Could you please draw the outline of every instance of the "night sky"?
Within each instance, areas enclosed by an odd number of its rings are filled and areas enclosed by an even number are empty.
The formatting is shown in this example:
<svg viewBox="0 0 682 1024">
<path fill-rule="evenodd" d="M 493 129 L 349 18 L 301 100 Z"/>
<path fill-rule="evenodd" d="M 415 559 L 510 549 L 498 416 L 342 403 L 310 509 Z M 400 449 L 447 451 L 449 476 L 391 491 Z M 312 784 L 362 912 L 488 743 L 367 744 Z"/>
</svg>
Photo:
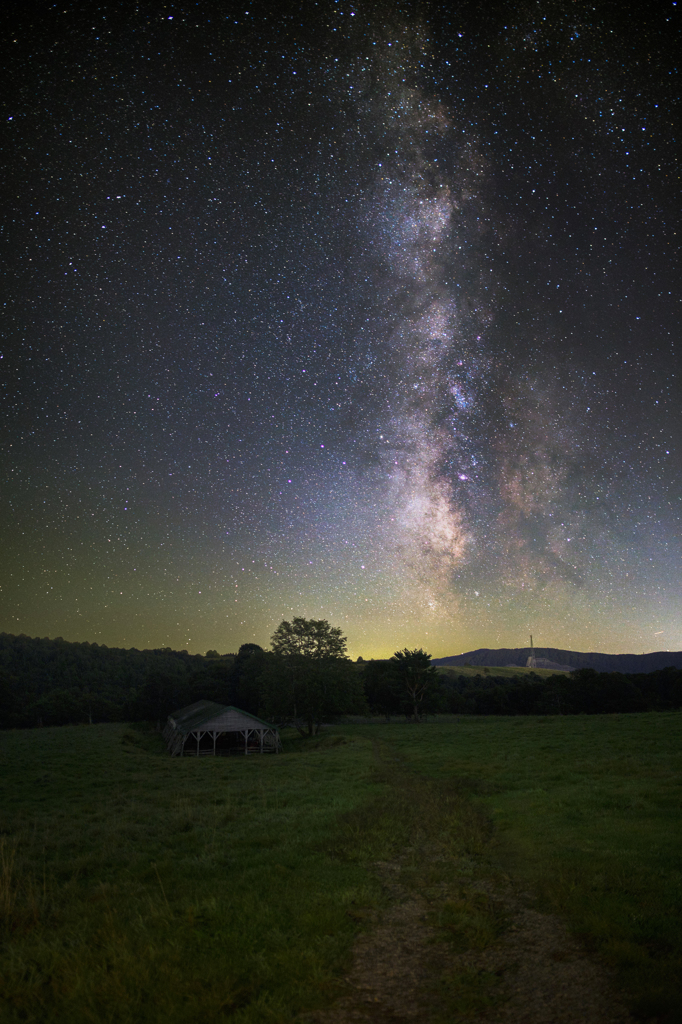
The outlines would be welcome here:
<svg viewBox="0 0 682 1024">
<path fill-rule="evenodd" d="M 247 641 L 266 645 L 277 623 L 294 615 L 327 619 L 347 632 L 351 656 L 380 657 L 409 645 L 442 657 L 480 647 L 539 645 L 616 653 L 682 649 L 682 389 L 680 385 L 680 8 L 675 3 L 555 2 L 405 4 L 260 1 L 252 4 L 17 4 L 3 19 L 0 431 L 0 630 L 123 646 L 232 651 Z"/>
</svg>

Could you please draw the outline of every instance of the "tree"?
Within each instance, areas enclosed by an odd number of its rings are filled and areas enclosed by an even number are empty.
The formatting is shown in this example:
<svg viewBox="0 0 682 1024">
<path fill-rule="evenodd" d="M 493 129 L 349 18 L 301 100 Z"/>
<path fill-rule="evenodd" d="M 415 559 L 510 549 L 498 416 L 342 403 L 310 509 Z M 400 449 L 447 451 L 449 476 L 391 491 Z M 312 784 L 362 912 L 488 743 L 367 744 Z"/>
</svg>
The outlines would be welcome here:
<svg viewBox="0 0 682 1024">
<path fill-rule="evenodd" d="M 137 694 L 132 707 L 132 716 L 135 720 L 163 722 L 173 711 L 189 704 L 192 698 L 190 684 L 187 679 L 179 679 L 157 671 L 152 671 Z"/>
<path fill-rule="evenodd" d="M 394 659 L 388 661 L 383 660 L 377 661 L 373 660 L 364 664 L 362 676 L 366 698 L 372 713 L 384 715 L 389 722 L 391 715 L 400 715 L 403 710 L 403 697 Z"/>
<path fill-rule="evenodd" d="M 255 643 L 245 643 L 240 646 L 237 656 L 237 659 L 245 659 L 254 654 L 263 654 L 264 652 L 262 647 Z"/>
<path fill-rule="evenodd" d="M 361 677 L 346 657 L 347 640 L 339 627 L 332 627 L 327 620 L 318 620 L 295 617 L 292 622 L 283 621 L 275 631 L 271 639 L 272 653 L 268 656 L 261 678 L 264 709 L 267 717 L 280 721 L 291 721 L 301 734 L 315 735 L 323 721 L 329 721 L 341 715 L 363 710 L 365 706 Z"/>
<path fill-rule="evenodd" d="M 265 668 L 260 678 L 265 717 L 278 722 L 291 722 L 301 735 L 316 735 L 322 722 L 331 721 L 344 714 L 361 713 L 366 709 L 361 676 L 348 660 L 336 658 L 317 659 L 296 654 L 283 655 L 270 654 L 266 656 Z"/>
<path fill-rule="evenodd" d="M 229 703 L 253 714 L 259 715 L 263 714 L 260 676 L 263 672 L 266 656 L 262 647 L 254 643 L 247 643 L 240 646 L 231 670 L 230 697 Z"/>
<path fill-rule="evenodd" d="M 258 645 L 249 643 L 241 646 L 237 655 L 212 659 L 202 659 L 203 663 L 199 671 L 195 672 L 188 681 L 189 691 L 189 698 L 186 703 L 202 700 L 207 700 L 226 705 L 233 705 L 252 714 L 260 715 L 260 691 L 258 683 L 258 677 L 262 671 L 263 648 Z"/>
<path fill-rule="evenodd" d="M 415 721 L 419 721 L 426 710 L 435 710 L 441 689 L 437 670 L 431 664 L 431 656 L 422 649 L 410 650 L 406 648 L 401 651 L 395 652 L 394 657 L 396 661 L 395 672 L 401 688 L 407 715 Z"/>
<path fill-rule="evenodd" d="M 327 620 L 307 620 L 301 617 L 295 617 L 292 622 L 282 621 L 271 637 L 271 645 L 273 653 L 283 656 L 297 655 L 317 660 L 329 658 L 346 658 L 347 639 L 339 627 L 332 627 Z"/>
<path fill-rule="evenodd" d="M 205 666 L 191 676 L 188 682 L 189 693 L 187 703 L 192 703 L 199 700 L 208 700 L 223 704 L 230 704 L 229 690 L 231 671 L 232 667 L 230 662 L 222 659 L 207 659 Z"/>
</svg>

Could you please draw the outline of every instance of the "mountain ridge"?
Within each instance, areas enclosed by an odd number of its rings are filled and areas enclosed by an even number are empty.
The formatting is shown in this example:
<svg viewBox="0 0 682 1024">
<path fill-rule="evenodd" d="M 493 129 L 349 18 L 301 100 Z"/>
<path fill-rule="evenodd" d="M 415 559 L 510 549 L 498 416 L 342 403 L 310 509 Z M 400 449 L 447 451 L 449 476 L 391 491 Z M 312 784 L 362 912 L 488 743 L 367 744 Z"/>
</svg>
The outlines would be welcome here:
<svg viewBox="0 0 682 1024">
<path fill-rule="evenodd" d="M 512 665 L 525 667 L 530 656 L 578 669 L 583 668 L 591 668 L 600 672 L 619 672 L 628 674 L 653 672 L 671 666 L 682 669 L 682 652 L 661 651 L 638 655 L 634 654 L 623 654 L 613 655 L 594 652 L 579 652 L 550 648 L 534 647 L 536 648 L 498 649 L 479 649 L 459 655 L 432 659 L 432 664 L 436 666 L 478 665 L 503 667 Z"/>
</svg>

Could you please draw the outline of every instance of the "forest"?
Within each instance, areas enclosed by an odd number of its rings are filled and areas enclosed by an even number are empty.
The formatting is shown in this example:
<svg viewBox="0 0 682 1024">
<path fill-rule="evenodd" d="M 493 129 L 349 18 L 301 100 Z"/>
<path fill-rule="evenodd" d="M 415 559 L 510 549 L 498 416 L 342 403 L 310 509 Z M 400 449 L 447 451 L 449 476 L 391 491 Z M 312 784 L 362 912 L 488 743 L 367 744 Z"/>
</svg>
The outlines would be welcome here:
<svg viewBox="0 0 682 1024">
<path fill-rule="evenodd" d="M 588 668 L 543 679 L 532 672 L 513 678 L 492 675 L 462 675 L 453 670 L 437 670 L 424 650 L 397 651 L 392 659 L 352 663 L 345 655 L 345 638 L 324 620 L 296 619 L 277 628 L 270 652 L 255 644 L 243 644 L 237 653 L 194 655 L 168 648 L 151 650 L 109 648 L 103 645 L 0 634 L 0 729 L 118 721 L 162 721 L 173 711 L 202 698 L 233 705 L 272 721 L 296 724 L 302 733 L 314 734 L 323 721 L 334 721 L 347 715 L 418 721 L 439 714 L 474 715 L 568 715 L 673 710 L 682 708 L 682 670 L 672 667 L 646 674 L 600 673 Z"/>
</svg>

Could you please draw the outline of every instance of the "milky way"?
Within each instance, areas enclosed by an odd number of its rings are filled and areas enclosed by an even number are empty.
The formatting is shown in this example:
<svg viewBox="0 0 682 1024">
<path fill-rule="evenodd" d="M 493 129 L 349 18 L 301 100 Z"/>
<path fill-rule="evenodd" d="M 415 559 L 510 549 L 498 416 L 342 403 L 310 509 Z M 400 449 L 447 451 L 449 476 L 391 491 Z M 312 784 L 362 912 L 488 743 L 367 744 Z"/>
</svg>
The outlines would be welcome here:
<svg viewBox="0 0 682 1024">
<path fill-rule="evenodd" d="M 5 91 L 2 382 L 2 579 L 0 629 L 126 646 L 232 650 L 253 639 L 265 645 L 280 619 L 296 614 L 327 618 L 347 631 L 353 655 L 376 656 L 412 645 L 442 656 L 481 646 L 523 646 L 530 630 L 543 646 L 635 652 L 682 647 L 679 332 L 680 157 L 674 133 L 679 16 L 673 3 L 633 17 L 625 7 L 542 1 L 535 4 L 417 8 L 337 3 L 121 10 L 108 4 L 4 21 L 10 76 Z"/>
</svg>

